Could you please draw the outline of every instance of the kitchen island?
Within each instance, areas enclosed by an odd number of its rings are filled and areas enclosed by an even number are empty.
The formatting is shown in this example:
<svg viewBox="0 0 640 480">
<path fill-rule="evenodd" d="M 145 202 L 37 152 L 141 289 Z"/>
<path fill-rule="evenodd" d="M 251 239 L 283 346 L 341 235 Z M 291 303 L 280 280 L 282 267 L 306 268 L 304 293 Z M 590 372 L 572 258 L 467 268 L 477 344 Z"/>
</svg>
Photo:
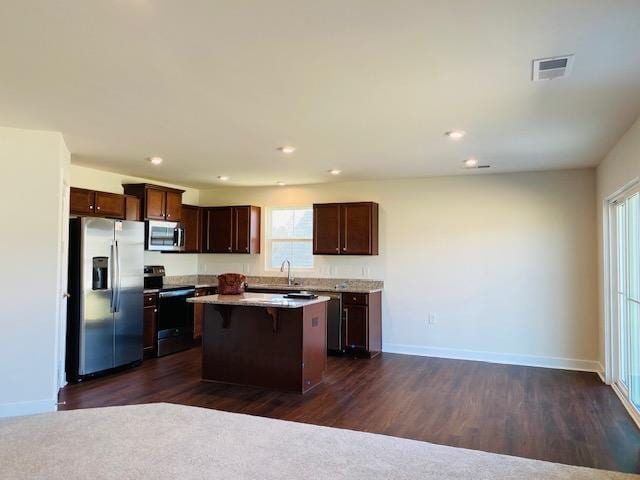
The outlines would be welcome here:
<svg viewBox="0 0 640 480">
<path fill-rule="evenodd" d="M 330 298 L 322 296 L 314 299 L 289 299 L 280 294 L 245 293 L 241 295 L 215 295 L 190 298 L 188 302 L 206 305 L 202 335 L 202 379 L 208 381 L 253 386 L 304 393 L 322 383 L 327 359 L 326 333 L 327 303 Z"/>
</svg>

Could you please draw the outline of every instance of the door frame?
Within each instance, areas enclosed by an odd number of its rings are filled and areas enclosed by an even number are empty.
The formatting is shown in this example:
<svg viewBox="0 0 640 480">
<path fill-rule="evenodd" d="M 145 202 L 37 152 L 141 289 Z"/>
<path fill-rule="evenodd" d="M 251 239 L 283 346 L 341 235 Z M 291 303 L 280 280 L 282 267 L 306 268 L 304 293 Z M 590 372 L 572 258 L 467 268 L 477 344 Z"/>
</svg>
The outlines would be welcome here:
<svg viewBox="0 0 640 480">
<path fill-rule="evenodd" d="M 70 186 L 66 169 L 61 167 L 59 180 L 60 188 L 60 196 L 59 213 L 58 218 L 60 219 L 59 232 L 58 269 L 57 301 L 56 324 L 57 323 L 55 344 L 56 360 L 55 377 L 54 381 L 55 389 L 55 393 L 54 397 L 57 401 L 59 390 L 66 385 L 66 342 L 67 320 L 68 266 L 68 253 L 70 205 Z"/>
<path fill-rule="evenodd" d="M 604 382 L 611 386 L 636 424 L 640 427 L 640 412 L 634 407 L 617 381 L 619 372 L 619 359 L 617 301 L 617 293 L 615 281 L 617 277 L 616 256 L 617 244 L 612 241 L 615 233 L 613 229 L 617 227 L 614 219 L 617 200 L 628 195 L 633 191 L 640 188 L 640 177 L 636 177 L 604 199 L 602 208 L 603 260 L 603 291 L 604 337 Z M 612 298 L 616 295 L 616 301 Z"/>
</svg>

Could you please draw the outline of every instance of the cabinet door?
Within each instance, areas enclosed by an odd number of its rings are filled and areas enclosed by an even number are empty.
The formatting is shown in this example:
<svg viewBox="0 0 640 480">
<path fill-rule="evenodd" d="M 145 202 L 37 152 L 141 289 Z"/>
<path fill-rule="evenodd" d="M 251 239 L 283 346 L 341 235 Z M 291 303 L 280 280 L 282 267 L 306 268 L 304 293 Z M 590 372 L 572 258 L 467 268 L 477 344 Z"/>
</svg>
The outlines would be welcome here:
<svg viewBox="0 0 640 480">
<path fill-rule="evenodd" d="M 346 347 L 368 350 L 367 341 L 368 334 L 367 330 L 368 322 L 368 309 L 366 306 L 356 305 L 345 305 L 343 308 L 345 332 L 345 343 Z"/>
<path fill-rule="evenodd" d="M 156 330 L 157 328 L 157 307 L 155 306 L 148 306 L 144 308 L 144 317 L 143 340 L 143 349 L 145 354 L 156 354 L 157 336 Z"/>
<path fill-rule="evenodd" d="M 200 251 L 201 227 L 201 209 L 193 206 L 183 205 L 182 208 L 182 223 L 184 228 L 185 242 L 185 252 L 195 253 Z"/>
<path fill-rule="evenodd" d="M 328 255 L 340 253 L 340 238 L 341 234 L 340 215 L 340 204 L 323 204 L 313 206 L 313 254 L 324 254 Z"/>
<path fill-rule="evenodd" d="M 150 188 L 146 190 L 145 201 L 145 215 L 147 219 L 158 220 L 165 220 L 166 204 L 166 192 L 164 191 Z"/>
<path fill-rule="evenodd" d="M 342 235 L 341 254 L 370 255 L 374 254 L 373 241 L 373 208 L 371 204 L 362 203 L 364 204 L 342 204 Z"/>
<path fill-rule="evenodd" d="M 95 192 L 95 213 L 102 216 L 123 219 L 125 215 L 125 199 L 123 195 L 103 192 Z"/>
<path fill-rule="evenodd" d="M 233 217 L 233 253 L 249 253 L 250 249 L 251 211 L 250 207 L 232 207 Z"/>
<path fill-rule="evenodd" d="M 129 195 L 125 195 L 125 220 L 138 221 L 142 220 L 140 207 L 140 202 L 139 198 Z"/>
<path fill-rule="evenodd" d="M 232 207 L 220 207 L 207 209 L 207 220 L 206 251 L 209 253 L 232 253 Z"/>
<path fill-rule="evenodd" d="M 72 187 L 70 190 L 70 211 L 72 214 L 83 215 L 90 215 L 94 214 L 95 192 L 90 190 L 81 189 Z"/>
<path fill-rule="evenodd" d="M 182 193 L 168 191 L 166 194 L 166 220 L 171 221 L 176 221 L 176 222 L 181 220 L 182 200 Z"/>
</svg>

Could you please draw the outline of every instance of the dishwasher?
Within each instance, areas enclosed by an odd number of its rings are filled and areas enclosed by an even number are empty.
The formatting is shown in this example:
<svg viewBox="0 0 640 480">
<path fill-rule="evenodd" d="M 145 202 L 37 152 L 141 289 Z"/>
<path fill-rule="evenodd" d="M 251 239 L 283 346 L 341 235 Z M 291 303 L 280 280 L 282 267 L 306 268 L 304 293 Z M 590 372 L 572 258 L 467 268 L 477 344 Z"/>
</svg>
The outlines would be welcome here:
<svg viewBox="0 0 640 480">
<path fill-rule="evenodd" d="M 334 291 L 313 291 L 316 295 L 329 297 L 330 299 L 327 305 L 327 349 L 329 354 L 340 354 L 344 353 L 345 341 L 343 337 L 342 318 L 342 294 Z"/>
</svg>

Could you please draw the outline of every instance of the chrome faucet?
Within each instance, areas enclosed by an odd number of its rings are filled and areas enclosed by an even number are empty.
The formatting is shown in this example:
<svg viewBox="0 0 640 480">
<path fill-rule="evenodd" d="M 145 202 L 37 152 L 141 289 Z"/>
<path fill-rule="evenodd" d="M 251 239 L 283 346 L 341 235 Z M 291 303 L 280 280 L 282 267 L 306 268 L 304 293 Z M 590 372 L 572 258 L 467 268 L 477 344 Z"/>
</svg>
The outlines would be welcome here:
<svg viewBox="0 0 640 480">
<path fill-rule="evenodd" d="M 288 286 L 292 286 L 294 283 L 294 279 L 291 274 L 291 262 L 287 259 L 285 259 L 282 263 L 281 265 L 280 272 L 284 272 L 285 264 L 287 265 L 287 280 Z"/>
</svg>

